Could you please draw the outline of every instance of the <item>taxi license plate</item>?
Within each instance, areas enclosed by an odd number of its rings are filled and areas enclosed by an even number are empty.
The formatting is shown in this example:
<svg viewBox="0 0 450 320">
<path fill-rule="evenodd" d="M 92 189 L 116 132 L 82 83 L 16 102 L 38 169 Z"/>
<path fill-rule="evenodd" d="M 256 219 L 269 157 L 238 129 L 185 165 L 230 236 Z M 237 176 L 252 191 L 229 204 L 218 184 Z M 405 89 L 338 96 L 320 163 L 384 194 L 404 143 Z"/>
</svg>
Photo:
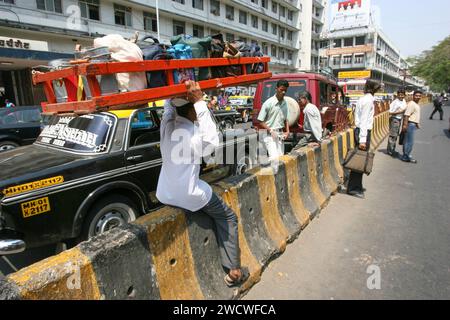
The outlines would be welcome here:
<svg viewBox="0 0 450 320">
<path fill-rule="evenodd" d="M 46 197 L 23 203 L 21 204 L 22 212 L 24 218 L 27 218 L 45 213 L 51 211 L 49 199 L 50 198 Z"/>
</svg>

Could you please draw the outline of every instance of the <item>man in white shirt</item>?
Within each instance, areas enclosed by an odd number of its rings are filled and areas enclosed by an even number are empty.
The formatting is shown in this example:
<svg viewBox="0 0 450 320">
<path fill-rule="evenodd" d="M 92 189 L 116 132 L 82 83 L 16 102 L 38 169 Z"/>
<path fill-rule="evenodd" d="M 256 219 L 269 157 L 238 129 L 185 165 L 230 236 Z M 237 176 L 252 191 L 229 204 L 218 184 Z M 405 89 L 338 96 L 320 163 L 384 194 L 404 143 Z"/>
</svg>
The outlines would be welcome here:
<svg viewBox="0 0 450 320">
<path fill-rule="evenodd" d="M 400 89 L 397 93 L 397 98 L 391 103 L 390 108 L 390 120 L 389 127 L 390 125 L 388 144 L 387 149 L 387 153 L 393 157 L 397 157 L 398 153 L 396 151 L 396 145 L 400 130 L 404 112 L 406 111 L 407 105 L 405 98 L 406 94 L 404 89 Z"/>
<path fill-rule="evenodd" d="M 270 161 L 274 161 L 284 154 L 283 143 L 289 136 L 290 132 L 288 118 L 288 106 L 286 100 L 284 99 L 289 86 L 289 82 L 285 80 L 281 80 L 277 82 L 275 95 L 267 100 L 263 105 L 257 119 L 261 128 L 266 130 L 269 134 L 264 140 L 269 156 Z"/>
<path fill-rule="evenodd" d="M 370 151 L 371 136 L 371 132 L 373 128 L 375 110 L 374 109 L 375 94 L 380 90 L 381 86 L 377 81 L 367 80 L 365 87 L 365 95 L 358 100 L 355 110 L 355 123 L 356 127 L 354 131 L 356 147 L 364 151 Z M 351 171 L 348 184 L 347 191 L 348 194 L 359 198 L 364 198 L 364 190 L 362 182 L 363 174 Z"/>
<path fill-rule="evenodd" d="M 298 102 L 301 109 L 304 115 L 304 122 L 303 127 L 305 134 L 304 138 L 301 139 L 298 145 L 300 147 L 307 145 L 309 143 L 311 147 L 318 146 L 322 141 L 323 134 L 322 121 L 321 114 L 317 106 L 311 103 L 312 97 L 310 93 L 306 91 L 303 92 L 298 95 Z"/>
<path fill-rule="evenodd" d="M 217 232 L 217 238 L 220 249 L 223 266 L 228 272 L 224 280 L 228 286 L 236 286 L 244 282 L 248 276 L 241 268 L 237 216 L 213 191 L 207 183 L 199 179 L 200 169 L 202 158 L 211 155 L 219 145 L 219 138 L 217 127 L 205 102 L 199 84 L 189 80 L 186 84 L 188 89 L 187 99 L 178 98 L 166 101 L 163 117 L 161 123 L 161 151 L 163 163 L 158 183 L 156 196 L 161 203 L 184 209 L 189 214 L 197 214 L 201 212 L 211 217 L 215 221 Z"/>
</svg>

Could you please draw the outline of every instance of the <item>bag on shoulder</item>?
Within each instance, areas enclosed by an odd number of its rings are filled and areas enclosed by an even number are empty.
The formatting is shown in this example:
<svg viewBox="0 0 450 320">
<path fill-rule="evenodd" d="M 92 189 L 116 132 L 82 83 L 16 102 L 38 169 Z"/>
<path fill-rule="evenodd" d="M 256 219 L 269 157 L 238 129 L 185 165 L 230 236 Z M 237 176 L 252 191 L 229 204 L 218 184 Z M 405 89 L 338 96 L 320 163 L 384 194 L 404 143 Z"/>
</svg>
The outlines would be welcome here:
<svg viewBox="0 0 450 320">
<path fill-rule="evenodd" d="M 141 45 L 141 49 L 143 53 L 144 60 L 170 60 L 175 58 L 168 52 L 169 46 L 159 43 L 158 39 L 151 36 L 147 36 L 141 40 L 143 42 L 150 39 L 154 42 L 147 45 Z M 146 73 L 147 78 L 148 88 L 153 88 L 166 86 L 168 84 L 167 79 L 166 73 L 163 71 L 153 71 Z"/>
<path fill-rule="evenodd" d="M 349 151 L 343 165 L 345 169 L 348 169 L 354 172 L 367 174 L 367 175 L 371 174 L 373 167 L 373 163 L 375 155 L 373 152 L 367 151 L 363 151 L 358 149 L 354 149 Z"/>
</svg>

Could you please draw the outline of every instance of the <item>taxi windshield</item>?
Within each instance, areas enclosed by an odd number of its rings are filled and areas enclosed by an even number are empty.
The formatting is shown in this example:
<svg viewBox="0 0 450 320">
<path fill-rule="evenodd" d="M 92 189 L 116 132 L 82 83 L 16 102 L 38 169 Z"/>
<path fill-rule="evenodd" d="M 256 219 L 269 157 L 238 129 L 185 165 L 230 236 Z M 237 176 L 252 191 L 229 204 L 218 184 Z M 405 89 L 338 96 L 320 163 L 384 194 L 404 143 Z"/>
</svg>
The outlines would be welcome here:
<svg viewBox="0 0 450 320">
<path fill-rule="evenodd" d="M 49 146 L 67 151 L 86 154 L 100 154 L 108 151 L 114 128 L 117 120 L 114 116 L 106 114 L 93 114 L 76 117 L 60 117 L 56 116 L 51 119 L 48 124 L 43 130 L 35 143 Z"/>
</svg>

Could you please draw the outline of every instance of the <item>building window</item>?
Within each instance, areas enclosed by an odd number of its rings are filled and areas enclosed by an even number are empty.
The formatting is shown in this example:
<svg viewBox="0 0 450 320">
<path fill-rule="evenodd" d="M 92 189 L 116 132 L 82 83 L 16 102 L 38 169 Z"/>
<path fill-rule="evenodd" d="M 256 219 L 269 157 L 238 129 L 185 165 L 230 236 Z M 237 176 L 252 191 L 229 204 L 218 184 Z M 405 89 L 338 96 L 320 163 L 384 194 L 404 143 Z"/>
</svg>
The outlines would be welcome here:
<svg viewBox="0 0 450 320">
<path fill-rule="evenodd" d="M 246 25 L 247 23 L 247 13 L 245 11 L 239 10 L 239 23 L 244 24 Z"/>
<path fill-rule="evenodd" d="M 120 5 L 114 4 L 115 24 L 125 26 L 132 26 L 132 19 L 131 8 Z"/>
<path fill-rule="evenodd" d="M 247 38 L 241 36 L 237 39 L 242 42 L 247 43 Z"/>
<path fill-rule="evenodd" d="M 262 48 L 263 54 L 267 56 L 268 54 L 268 46 L 266 42 L 263 42 L 262 44 Z"/>
<path fill-rule="evenodd" d="M 338 66 L 341 64 L 341 57 L 339 56 L 334 56 L 332 62 L 333 60 L 333 65 Z"/>
<path fill-rule="evenodd" d="M 204 36 L 204 27 L 202 26 L 197 25 L 193 25 L 193 35 L 194 37 L 203 38 Z"/>
<path fill-rule="evenodd" d="M 285 50 L 284 49 L 280 49 L 280 59 L 284 60 L 285 58 Z"/>
<path fill-rule="evenodd" d="M 344 56 L 343 59 L 343 63 L 347 65 L 353 64 L 352 63 L 353 58 L 352 55 L 346 55 L 348 56 Z"/>
<path fill-rule="evenodd" d="M 288 50 L 287 54 L 288 58 L 288 60 L 292 60 L 293 58 L 293 52 L 289 50 Z"/>
<path fill-rule="evenodd" d="M 143 13 L 144 17 L 144 28 L 146 31 L 150 31 L 157 32 L 157 18 L 155 14 L 147 12 L 145 12 Z"/>
<path fill-rule="evenodd" d="M 355 40 L 355 45 L 365 45 L 365 41 L 366 37 L 364 36 L 359 36 L 361 37 L 356 37 Z"/>
<path fill-rule="evenodd" d="M 288 20 L 291 21 L 293 20 L 293 11 L 289 10 L 288 11 Z"/>
<path fill-rule="evenodd" d="M 277 47 L 273 45 L 271 47 L 271 56 L 276 58 L 277 56 Z"/>
<path fill-rule="evenodd" d="M 285 17 L 286 15 L 286 8 L 280 5 L 280 15 L 281 17 Z"/>
<path fill-rule="evenodd" d="M 80 0 L 79 3 L 80 10 L 81 12 L 81 16 L 88 19 L 100 21 L 100 7 L 99 0 Z"/>
<path fill-rule="evenodd" d="M 344 41 L 344 47 L 352 47 L 353 45 L 353 38 L 345 38 Z"/>
<path fill-rule="evenodd" d="M 251 17 L 252 23 L 252 27 L 256 29 L 258 29 L 259 25 L 258 21 L 258 17 L 253 15 Z"/>
<path fill-rule="evenodd" d="M 333 43 L 333 47 L 336 48 L 341 48 L 342 46 L 342 40 L 340 39 L 335 39 Z"/>
<path fill-rule="evenodd" d="M 181 35 L 181 34 L 185 34 L 185 28 L 186 30 L 185 23 L 186 22 L 181 21 L 173 20 L 173 32 L 174 36 Z"/>
<path fill-rule="evenodd" d="M 277 13 L 278 5 L 277 3 L 272 0 L 272 11 L 273 13 Z"/>
<path fill-rule="evenodd" d="M 203 0 L 192 0 L 192 7 L 200 10 L 203 10 Z"/>
<path fill-rule="evenodd" d="M 365 58 L 364 54 L 357 54 L 359 55 L 355 55 L 354 63 L 357 64 L 363 64 L 364 62 L 364 58 Z"/>
<path fill-rule="evenodd" d="M 272 23 L 272 33 L 275 35 L 277 35 L 278 30 L 278 26 L 274 23 Z"/>
<path fill-rule="evenodd" d="M 257 5 L 258 4 L 258 0 L 251 0 L 251 2 Z"/>
<path fill-rule="evenodd" d="M 14 4 L 14 0 L 0 0 L 0 2 L 11 4 Z"/>
<path fill-rule="evenodd" d="M 62 13 L 62 5 L 61 0 L 37 0 L 37 8 L 41 10 L 49 11 L 58 13 Z"/>
<path fill-rule="evenodd" d="M 268 32 L 268 21 L 266 20 L 262 20 L 262 30 L 266 32 Z"/>
<path fill-rule="evenodd" d="M 220 1 L 218 0 L 211 0 L 210 5 L 210 10 L 211 14 L 218 16 L 220 16 Z"/>
<path fill-rule="evenodd" d="M 226 33 L 226 41 L 228 42 L 230 42 L 234 41 L 234 35 L 229 33 Z"/>
<path fill-rule="evenodd" d="M 232 20 L 233 22 L 234 18 L 234 7 L 227 5 L 226 6 L 226 17 L 228 20 Z"/>
<path fill-rule="evenodd" d="M 268 0 L 261 0 L 261 6 L 266 9 L 268 8 Z"/>
<path fill-rule="evenodd" d="M 287 38 L 289 41 L 293 41 L 293 31 L 289 30 L 287 32 Z"/>
<path fill-rule="evenodd" d="M 281 40 L 284 40 L 285 38 L 285 29 L 280 27 L 280 36 Z"/>
<path fill-rule="evenodd" d="M 173 0 L 171 1 L 177 2 L 181 4 L 185 4 L 185 0 Z"/>
</svg>

